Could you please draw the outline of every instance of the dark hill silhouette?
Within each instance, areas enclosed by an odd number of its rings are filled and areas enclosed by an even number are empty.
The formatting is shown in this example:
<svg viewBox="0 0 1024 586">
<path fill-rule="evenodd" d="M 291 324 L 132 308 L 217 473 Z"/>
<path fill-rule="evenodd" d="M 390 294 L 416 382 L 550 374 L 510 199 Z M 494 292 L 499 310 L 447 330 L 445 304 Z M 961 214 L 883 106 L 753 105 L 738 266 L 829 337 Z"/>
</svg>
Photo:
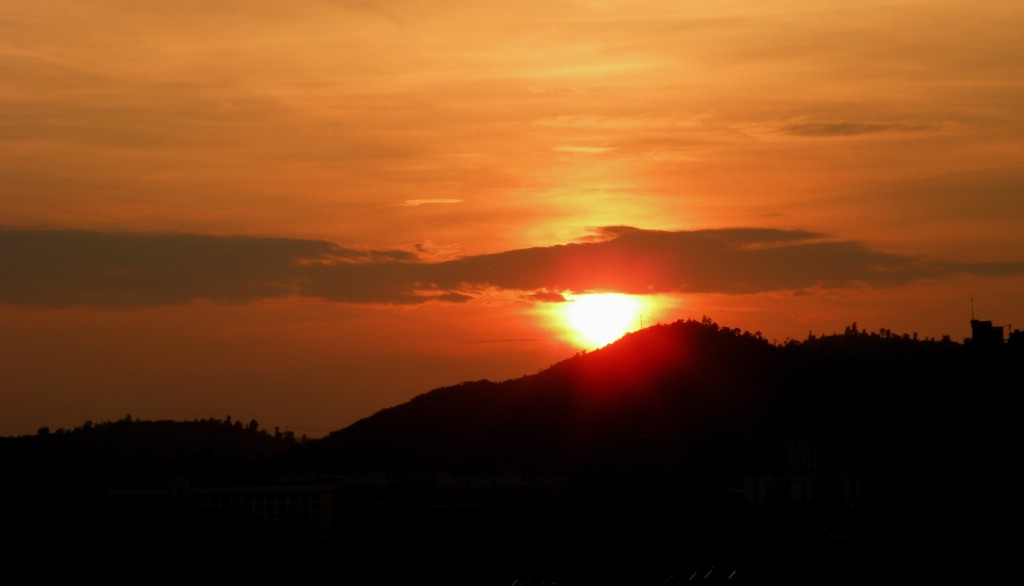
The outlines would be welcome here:
<svg viewBox="0 0 1024 586">
<path fill-rule="evenodd" d="M 812 581 L 828 572 L 828 581 L 858 580 L 872 573 L 870 560 L 885 561 L 896 575 L 933 570 L 921 565 L 930 559 L 961 559 L 980 547 L 999 548 L 974 514 L 1006 515 L 1004 500 L 990 498 L 995 487 L 976 480 L 1006 473 L 1017 434 L 1009 416 L 1013 400 L 1002 382 L 1020 366 L 1019 356 L 1007 353 L 980 355 L 965 345 L 858 331 L 855 324 L 843 334 L 774 346 L 758 335 L 722 327 L 704 319 L 656 326 L 627 336 L 610 346 L 563 361 L 537 374 L 503 382 L 476 381 L 438 389 L 367 418 L 293 452 L 292 467 L 338 474 L 375 474 L 405 491 L 406 502 L 437 503 L 448 497 L 437 476 L 492 479 L 491 501 L 477 494 L 471 502 L 491 502 L 489 511 L 501 510 L 498 492 L 503 482 L 529 486 L 532 478 L 563 477 L 571 529 L 552 533 L 586 548 L 600 573 L 623 570 L 614 560 L 656 565 L 684 550 L 691 560 L 735 556 L 773 576 Z M 476 538 L 534 560 L 558 545 L 531 532 L 508 532 L 509 518 L 478 513 L 474 539 L 447 538 L 492 565 L 503 559 Z M 517 515 L 548 531 L 557 526 L 520 511 Z M 905 553 L 906 542 L 913 542 L 921 555 Z M 523 490 L 515 497 L 527 502 L 533 494 Z M 430 515 L 430 526 L 446 526 Z"/>
<path fill-rule="evenodd" d="M 774 346 L 757 334 L 721 327 L 707 320 L 659 325 L 631 334 L 600 350 L 577 355 L 537 374 L 503 382 L 477 381 L 434 390 L 399 406 L 389 408 L 300 448 L 305 464 L 331 471 L 384 470 L 395 472 L 456 471 L 555 471 L 568 474 L 593 469 L 723 467 L 739 474 L 771 467 L 777 443 L 801 438 L 828 446 L 840 467 L 880 464 L 904 442 L 939 432 L 940 421 L 948 416 L 963 420 L 982 407 L 975 399 L 998 396 L 999 380 L 1015 361 L 1013 356 L 981 361 L 962 345 L 857 332 Z"/>
<path fill-rule="evenodd" d="M 182 560 L 197 553 L 178 544 L 201 533 L 205 564 L 227 544 L 254 557 L 229 559 L 231 564 L 289 562 L 265 549 L 289 535 L 312 535 L 287 524 L 310 514 L 276 503 L 272 526 L 262 504 L 272 495 L 275 503 L 333 502 L 318 518 L 317 544 L 303 563 L 341 564 L 356 579 L 390 584 L 442 575 L 446 583 L 508 583 L 526 576 L 588 584 L 663 583 L 717 566 L 719 580 L 732 568 L 748 581 L 855 582 L 876 574 L 883 563 L 889 575 L 948 574 L 953 568 L 974 568 L 977 551 L 996 557 L 1005 548 L 984 519 L 1016 519 L 1014 506 L 1000 495 L 1000 480 L 1015 471 L 1018 436 L 1013 389 L 1003 382 L 1019 375 L 1021 353 L 847 328 L 846 333 L 775 345 L 757 334 L 721 327 L 708 319 L 653 326 L 593 352 L 583 353 L 534 374 L 502 382 L 477 381 L 436 389 L 314 441 L 298 443 L 224 422 L 118 422 L 60 433 L 0 439 L 0 448 L 11 479 L 3 496 L 15 519 L 32 524 L 42 510 L 46 533 L 59 526 L 64 540 L 80 547 L 95 527 L 133 527 L 115 543 L 140 559 L 159 563 L 167 550 Z M 173 476 L 187 476 L 195 492 L 178 497 L 120 490 L 168 485 Z M 152 503 L 143 523 L 98 515 L 97 500 L 135 515 L 141 502 Z M 210 526 L 199 511 L 217 511 L 222 525 Z M 174 539 L 162 537 L 162 523 L 172 523 Z"/>
<path fill-rule="evenodd" d="M 198 421 L 138 421 L 127 417 L 118 421 L 84 425 L 72 430 L 41 430 L 34 436 L 0 438 L 0 455 L 4 481 L 0 486 L 0 512 L 7 535 L 13 539 L 5 546 L 6 558 L 13 564 L 33 562 L 32 569 L 39 570 L 38 560 L 58 556 L 63 565 L 49 569 L 49 573 L 81 572 L 104 565 L 108 559 L 123 557 L 122 567 L 130 567 L 130 560 L 155 562 L 156 553 L 182 547 L 182 523 L 192 518 L 175 504 L 173 485 L 234 485 L 267 480 L 266 463 L 296 443 L 258 430 L 255 420 L 246 425 L 211 419 Z M 112 495 L 133 493 L 145 496 L 153 506 L 126 508 Z M 190 530 L 184 532 L 190 539 L 195 537 Z"/>
<path fill-rule="evenodd" d="M 182 422 L 134 420 L 129 416 L 121 420 L 95 424 L 91 422 L 72 430 L 51 430 L 42 427 L 37 435 L 0 439 L 0 455 L 9 469 L 16 470 L 30 482 L 66 484 L 72 478 L 79 488 L 101 489 L 112 487 L 165 485 L 170 474 L 185 474 L 217 482 L 252 473 L 253 465 L 282 454 L 295 445 L 295 440 L 271 435 L 259 429 L 255 420 L 245 425 L 212 419 Z"/>
<path fill-rule="evenodd" d="M 768 423 L 764 413 L 782 375 L 776 362 L 782 351 L 762 339 L 692 321 L 647 328 L 597 351 L 581 354 L 534 375 L 499 383 L 476 381 L 431 391 L 405 404 L 382 411 L 303 448 L 321 465 L 345 470 L 382 468 L 410 472 L 450 469 L 456 471 L 575 471 L 663 464 L 684 456 L 691 443 L 726 436 L 736 439 L 749 436 Z"/>
</svg>

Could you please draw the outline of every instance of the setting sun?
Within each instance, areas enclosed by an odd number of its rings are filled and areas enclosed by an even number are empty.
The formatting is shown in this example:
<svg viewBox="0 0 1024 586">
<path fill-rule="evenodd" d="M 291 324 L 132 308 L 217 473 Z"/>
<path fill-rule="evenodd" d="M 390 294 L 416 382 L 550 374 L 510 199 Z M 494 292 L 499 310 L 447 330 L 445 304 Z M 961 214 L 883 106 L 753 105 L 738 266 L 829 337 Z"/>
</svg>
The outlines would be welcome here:
<svg viewBox="0 0 1024 586">
<path fill-rule="evenodd" d="M 641 305 L 635 297 L 627 295 L 609 293 L 584 295 L 570 298 L 564 309 L 566 324 L 572 331 L 578 341 L 590 346 L 603 346 L 618 339 L 629 331 L 640 327 L 640 317 Z"/>
</svg>

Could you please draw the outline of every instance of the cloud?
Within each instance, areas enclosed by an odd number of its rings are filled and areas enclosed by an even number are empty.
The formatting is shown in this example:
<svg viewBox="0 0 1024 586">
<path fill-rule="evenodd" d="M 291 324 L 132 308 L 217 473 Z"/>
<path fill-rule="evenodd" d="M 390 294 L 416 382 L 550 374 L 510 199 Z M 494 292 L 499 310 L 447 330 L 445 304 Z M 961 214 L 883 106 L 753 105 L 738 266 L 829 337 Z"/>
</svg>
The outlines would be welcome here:
<svg viewBox="0 0 1024 586">
<path fill-rule="evenodd" d="M 604 154 L 615 150 L 615 147 L 590 146 L 578 145 L 563 145 L 554 147 L 555 152 L 586 155 L 590 154 Z"/>
<path fill-rule="evenodd" d="M 553 303 L 560 303 L 567 302 L 565 296 L 558 292 L 542 291 L 538 291 L 526 296 L 526 298 L 536 302 Z"/>
<path fill-rule="evenodd" d="M 447 198 L 423 198 L 419 199 L 411 199 L 405 200 L 397 205 L 404 207 L 416 207 L 424 205 L 441 204 L 449 204 L 462 203 L 463 199 Z"/>
<path fill-rule="evenodd" d="M 1024 262 L 994 263 L 957 263 L 891 254 L 874 250 L 859 242 L 835 240 L 814 231 L 747 228 L 688 231 L 653 231 L 624 226 L 599 228 L 591 237 L 562 245 L 528 248 L 431 263 L 407 250 L 346 247 L 322 240 L 170 234 L 112 233 L 73 231 L 0 230 L 0 303 L 49 307 L 86 306 L 120 308 L 182 304 L 204 300 L 235 305 L 268 298 L 299 296 L 351 303 L 417 304 L 427 302 L 465 302 L 494 290 L 518 291 L 534 302 L 564 301 L 561 292 L 611 291 L 636 294 L 667 293 L 714 293 L 735 294 L 865 286 L 886 287 L 967 273 L 994 276 L 1024 275 Z"/>
<path fill-rule="evenodd" d="M 359 264 L 388 264 L 414 259 L 414 254 L 400 250 L 367 250 L 341 247 L 325 241 L 278 238 L 225 237 L 202 235 L 0 230 L 0 274 L 4 275 L 0 295 L 0 302 L 14 305 L 65 306 L 85 305 L 114 308 L 182 304 L 203 300 L 238 304 L 262 299 L 301 294 L 318 266 L 344 267 Z"/>
<path fill-rule="evenodd" d="M 930 131 L 939 128 L 934 124 L 899 122 L 886 123 L 872 122 L 829 121 L 827 122 L 796 122 L 784 124 L 777 128 L 777 133 L 807 137 L 841 137 L 887 133 L 912 133 Z"/>
</svg>

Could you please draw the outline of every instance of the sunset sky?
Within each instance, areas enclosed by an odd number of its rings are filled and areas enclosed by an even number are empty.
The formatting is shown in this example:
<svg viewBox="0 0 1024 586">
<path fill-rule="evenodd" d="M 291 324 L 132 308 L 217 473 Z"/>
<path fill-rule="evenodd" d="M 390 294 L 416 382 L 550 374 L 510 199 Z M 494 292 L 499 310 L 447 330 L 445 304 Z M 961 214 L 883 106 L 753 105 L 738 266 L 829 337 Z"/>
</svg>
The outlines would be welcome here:
<svg viewBox="0 0 1024 586">
<path fill-rule="evenodd" d="M 536 372 L 587 347 L 566 329 L 565 309 L 576 295 L 617 292 L 637 296 L 645 325 L 703 316 L 780 341 L 843 330 L 846 325 L 967 338 L 972 300 L 977 317 L 1024 329 L 1024 8 L 1019 0 L 756 1 L 669 0 L 631 1 L 331 0 L 3 0 L 0 14 L 0 436 L 123 418 L 188 419 L 228 416 L 317 437 L 438 386 L 482 378 L 500 380 Z"/>
</svg>

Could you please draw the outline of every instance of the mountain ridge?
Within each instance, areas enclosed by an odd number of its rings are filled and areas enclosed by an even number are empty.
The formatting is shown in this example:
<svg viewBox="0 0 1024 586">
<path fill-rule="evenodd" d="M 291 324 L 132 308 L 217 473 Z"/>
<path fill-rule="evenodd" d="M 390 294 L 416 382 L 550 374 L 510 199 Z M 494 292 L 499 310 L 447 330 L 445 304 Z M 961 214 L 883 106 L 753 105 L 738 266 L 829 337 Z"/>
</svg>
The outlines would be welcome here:
<svg viewBox="0 0 1024 586">
<path fill-rule="evenodd" d="M 846 415 L 868 418 L 878 424 L 873 432 L 882 443 L 899 434 L 899 421 L 918 408 L 914 389 L 925 384 L 956 393 L 991 378 L 968 348 L 951 342 L 915 341 L 904 337 L 858 332 L 775 345 L 757 334 L 721 327 L 706 319 L 661 324 L 636 332 L 595 351 L 578 354 L 537 373 L 500 382 L 481 380 L 436 389 L 374 414 L 301 448 L 343 467 L 371 469 L 377 462 L 402 470 L 452 467 L 456 469 L 515 468 L 568 471 L 606 464 L 623 467 L 640 453 L 624 453 L 624 442 L 644 441 L 669 459 L 687 457 L 677 449 L 681 442 L 750 441 L 764 447 L 753 435 L 778 443 L 816 435 L 816 441 L 840 442 L 840 430 L 854 431 Z M 943 392 L 931 396 L 932 408 L 948 409 Z M 888 413 L 872 413 L 871 402 L 885 397 Z"/>
<path fill-rule="evenodd" d="M 584 584 L 621 584 L 642 569 L 650 584 L 714 567 L 738 569 L 751 582 L 785 579 L 791 583 L 863 580 L 876 574 L 878 560 L 901 565 L 907 578 L 935 559 L 975 560 L 1004 546 L 985 525 L 987 519 L 1013 519 L 1014 506 L 997 488 L 1013 474 L 1019 437 L 1014 395 L 1003 382 L 1022 365 L 1020 347 L 986 348 L 850 329 L 842 334 L 780 344 L 706 320 L 655 325 L 593 352 L 580 353 L 537 373 L 499 382 L 480 380 L 434 389 L 316 440 L 302 442 L 229 421 L 149 422 L 126 420 L 57 433 L 0 439 L 9 478 L 0 495 L 8 521 L 29 539 L 90 560 L 115 547 L 148 564 L 188 559 L 181 567 L 266 568 L 289 570 L 292 558 L 333 567 L 340 560 L 356 577 L 397 584 L 430 575 L 453 584 L 510 583 L 523 573 Z M 908 555 L 905 543 L 914 543 L 923 554 Z"/>
</svg>

